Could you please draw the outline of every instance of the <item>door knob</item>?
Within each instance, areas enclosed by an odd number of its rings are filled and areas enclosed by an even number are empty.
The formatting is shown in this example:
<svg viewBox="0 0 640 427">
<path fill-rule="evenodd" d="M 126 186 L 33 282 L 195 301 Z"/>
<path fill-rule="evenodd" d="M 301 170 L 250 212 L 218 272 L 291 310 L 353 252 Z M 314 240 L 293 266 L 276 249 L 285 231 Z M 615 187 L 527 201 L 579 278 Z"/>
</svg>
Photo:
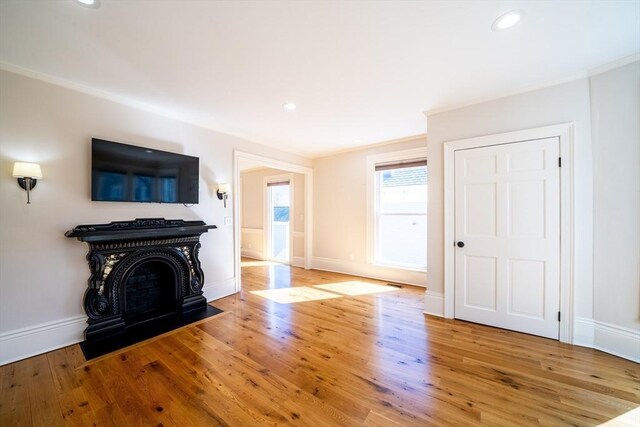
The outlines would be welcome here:
<svg viewBox="0 0 640 427">
<path fill-rule="evenodd" d="M 465 246 L 464 242 L 460 241 L 458 243 L 457 241 L 457 245 L 460 249 L 461 248 Z"/>
</svg>

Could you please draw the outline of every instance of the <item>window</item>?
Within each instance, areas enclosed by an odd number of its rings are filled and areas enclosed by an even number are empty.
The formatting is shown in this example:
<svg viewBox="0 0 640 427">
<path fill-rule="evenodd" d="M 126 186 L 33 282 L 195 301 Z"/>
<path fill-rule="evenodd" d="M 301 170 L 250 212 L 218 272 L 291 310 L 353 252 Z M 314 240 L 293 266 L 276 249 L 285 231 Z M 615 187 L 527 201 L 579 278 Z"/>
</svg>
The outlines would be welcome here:
<svg viewBox="0 0 640 427">
<path fill-rule="evenodd" d="M 416 157 L 413 153 L 397 156 L 391 155 L 370 159 L 370 171 L 373 175 L 371 214 L 371 260 L 374 264 L 406 269 L 426 271 L 427 241 L 427 163 L 425 157 Z"/>
<path fill-rule="evenodd" d="M 290 180 L 280 180 L 278 176 L 266 177 L 267 181 L 267 217 L 268 229 L 266 238 L 269 251 L 269 259 L 272 259 L 284 262 L 290 262 L 291 242 L 290 217 L 291 203 L 291 189 Z M 276 180 L 268 183 L 269 179 Z"/>
</svg>

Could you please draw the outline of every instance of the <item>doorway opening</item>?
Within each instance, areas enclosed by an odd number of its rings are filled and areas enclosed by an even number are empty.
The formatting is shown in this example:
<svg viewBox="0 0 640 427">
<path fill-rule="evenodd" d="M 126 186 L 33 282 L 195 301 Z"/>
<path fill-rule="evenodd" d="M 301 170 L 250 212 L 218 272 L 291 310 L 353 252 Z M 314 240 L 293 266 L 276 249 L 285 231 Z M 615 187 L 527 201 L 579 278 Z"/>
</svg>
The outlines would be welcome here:
<svg viewBox="0 0 640 427">
<path fill-rule="evenodd" d="M 234 151 L 233 209 L 234 213 L 234 277 L 236 293 L 241 289 L 241 258 L 249 259 L 249 262 L 272 267 L 282 264 L 310 269 L 312 256 L 312 227 L 313 174 L 311 168 L 239 151 Z M 277 200 L 273 207 L 269 202 L 271 190 L 267 186 L 271 184 L 284 184 L 271 186 L 289 188 L 288 204 L 279 197 L 272 197 Z M 270 234 L 275 234 L 277 239 L 270 239 Z M 281 189 L 275 189 L 277 194 Z"/>
</svg>

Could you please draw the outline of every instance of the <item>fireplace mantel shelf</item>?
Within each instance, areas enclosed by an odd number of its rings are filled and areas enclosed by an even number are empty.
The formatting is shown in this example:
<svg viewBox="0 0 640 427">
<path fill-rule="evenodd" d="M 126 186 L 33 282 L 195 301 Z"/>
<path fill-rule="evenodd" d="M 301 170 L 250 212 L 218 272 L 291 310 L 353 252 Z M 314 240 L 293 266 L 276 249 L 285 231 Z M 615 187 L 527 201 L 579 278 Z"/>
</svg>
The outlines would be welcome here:
<svg viewBox="0 0 640 427">
<path fill-rule="evenodd" d="M 199 235 L 206 232 L 210 229 L 217 229 L 216 225 L 207 225 L 202 221 L 167 220 L 163 218 L 146 218 L 133 221 L 116 221 L 108 224 L 80 225 L 66 232 L 65 236 L 71 238 L 76 238 L 80 241 L 87 242 L 94 242 L 122 240 L 185 236 Z"/>
</svg>

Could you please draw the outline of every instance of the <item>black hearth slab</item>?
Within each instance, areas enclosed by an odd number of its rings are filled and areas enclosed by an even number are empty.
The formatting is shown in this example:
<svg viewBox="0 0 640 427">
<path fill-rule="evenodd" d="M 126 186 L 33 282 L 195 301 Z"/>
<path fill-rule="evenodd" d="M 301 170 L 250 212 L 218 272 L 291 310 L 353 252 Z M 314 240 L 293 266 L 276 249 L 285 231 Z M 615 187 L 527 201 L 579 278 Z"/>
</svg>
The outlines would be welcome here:
<svg viewBox="0 0 640 427">
<path fill-rule="evenodd" d="M 79 344 L 87 361 L 143 341 L 170 331 L 218 314 L 224 311 L 207 304 L 204 308 L 189 311 L 181 315 L 173 315 L 135 325 L 127 328 L 125 332 L 116 336 L 112 336 L 105 339 L 99 340 L 84 341 Z"/>
</svg>

